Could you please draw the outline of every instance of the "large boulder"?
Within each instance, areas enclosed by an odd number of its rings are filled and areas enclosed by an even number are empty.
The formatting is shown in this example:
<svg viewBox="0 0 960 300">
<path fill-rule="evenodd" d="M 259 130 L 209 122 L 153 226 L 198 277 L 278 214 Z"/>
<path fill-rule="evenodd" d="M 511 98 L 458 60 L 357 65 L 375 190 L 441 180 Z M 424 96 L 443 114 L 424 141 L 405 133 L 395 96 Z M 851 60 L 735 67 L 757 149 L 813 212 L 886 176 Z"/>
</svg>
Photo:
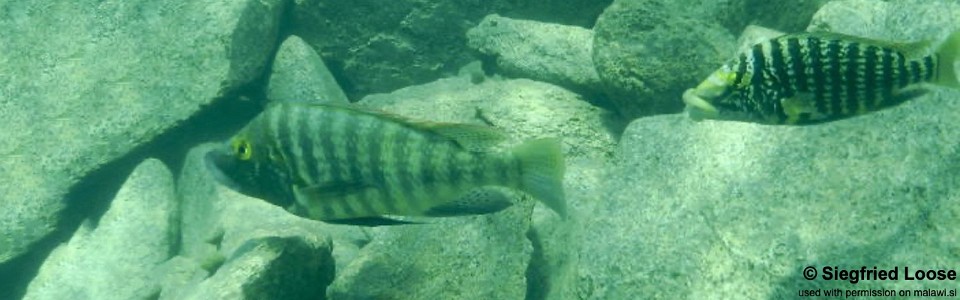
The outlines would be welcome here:
<svg viewBox="0 0 960 300">
<path fill-rule="evenodd" d="M 856 283 L 857 290 L 876 289 L 913 290 L 926 289 L 951 289 L 951 281 L 905 280 L 907 269 L 940 269 L 960 263 L 956 224 L 960 224 L 960 150 L 955 141 L 960 140 L 960 107 L 958 90 L 931 86 L 932 93 L 891 109 L 839 121 L 807 127 L 767 126 L 748 123 L 714 121 L 694 122 L 681 114 L 640 119 L 630 124 L 622 138 L 617 162 L 604 187 L 603 200 L 584 207 L 584 213 L 604 217 L 585 224 L 577 278 L 579 298 L 620 298 L 641 295 L 650 298 L 795 298 L 800 289 L 821 290 L 850 289 L 852 283 L 844 280 L 806 279 L 809 266 L 821 276 L 829 265 L 843 270 L 899 267 L 899 280 L 863 280 Z M 934 40 L 945 36 L 955 28 L 940 26 L 960 13 L 958 6 L 941 2 L 906 1 L 902 2 L 844 1 L 829 4 L 816 14 L 810 30 L 837 32 L 887 40 Z"/>
<path fill-rule="evenodd" d="M 956 241 L 960 202 L 960 177 L 954 173 L 960 166 L 960 153 L 954 142 L 960 138 L 958 91 L 943 91 L 890 110 L 838 122 L 808 127 L 781 127 L 732 122 L 694 122 L 681 115 L 650 117 L 632 122 L 622 137 L 617 166 L 609 176 L 602 200 L 584 208 L 584 214 L 605 217 L 584 223 L 577 284 L 579 297 L 612 299 L 641 295 L 652 298 L 774 298 L 795 296 L 799 287 L 825 290 L 850 287 L 848 281 L 804 280 L 803 269 L 811 265 L 822 274 L 824 265 L 858 270 L 863 265 L 889 269 L 896 266 L 916 268 L 940 268 L 960 263 Z M 860 281 L 857 289 L 882 288 L 888 289 L 949 288 L 950 281 Z"/>
<path fill-rule="evenodd" d="M 272 70 L 267 89 L 267 98 L 271 101 L 284 101 L 345 103 L 349 101 L 332 74 L 320 56 L 307 44 L 297 36 L 289 36 L 281 44 L 273 61 Z"/>
<path fill-rule="evenodd" d="M 460 66 L 471 60 L 471 50 L 467 47 L 465 33 L 470 28 L 476 26 L 480 19 L 489 14 L 496 13 L 515 18 L 529 19 L 589 27 L 610 0 L 577 0 L 573 1 L 553 0 L 501 0 L 479 1 L 439 0 L 295 0 L 292 12 L 291 32 L 300 37 L 320 54 L 329 65 L 349 97 L 355 100 L 372 93 L 381 93 L 416 84 L 422 84 L 454 74 Z"/>
<path fill-rule="evenodd" d="M 478 25 L 467 32 L 468 45 L 492 60 L 495 64 L 497 73 L 509 76 L 527 78 L 552 83 L 588 95 L 599 97 L 602 89 L 599 77 L 592 62 L 593 34 L 591 30 L 581 27 L 513 19 L 489 14 Z"/>
<path fill-rule="evenodd" d="M 89 220 L 81 226 L 68 242 L 55 249 L 41 267 L 39 273 L 30 284 L 25 299 L 145 299 L 159 295 L 164 274 L 158 271 L 167 259 L 173 256 L 178 239 L 179 212 L 172 174 L 160 161 L 150 158 L 137 167 L 117 194 L 108 211 L 98 220 Z"/>
<path fill-rule="evenodd" d="M 287 237 L 266 237 L 247 240 L 241 247 L 236 249 L 224 265 L 211 276 L 193 286 L 187 288 L 181 287 L 161 296 L 160 299 L 281 299 L 304 300 L 323 299 L 324 292 L 333 275 L 333 266 L 330 250 L 331 245 L 328 239 L 315 240 L 307 236 L 289 236 Z"/>
<path fill-rule="evenodd" d="M 848 0 L 846 1 L 832 1 L 821 8 L 813 17 L 806 31 L 814 32 L 836 32 L 850 35 L 882 40 L 901 42 L 914 42 L 941 38 L 959 28 L 955 21 L 960 17 L 960 6 L 955 1 L 933 0 L 908 0 L 888 2 L 863 0 Z"/>
<path fill-rule="evenodd" d="M 102 1 L 84 0 L 54 3 L 43 1 L 3 1 L 0 5 L 0 63 L 5 71 L 0 74 L 0 137 L 0 156 L 5 160 L 0 166 L 0 192 L 3 209 L 0 213 L 0 263 L 19 256 L 56 228 L 69 188 L 90 172 L 144 144 L 194 114 L 217 98 L 236 93 L 238 88 L 261 76 L 273 50 L 284 1 L 230 1 L 208 2 L 154 1 Z"/>
<path fill-rule="evenodd" d="M 623 116 L 629 119 L 641 116 L 681 111 L 682 105 L 680 96 L 684 90 L 691 87 L 708 75 L 733 54 L 735 49 L 733 35 L 710 18 L 690 13 L 687 9 L 671 2 L 644 0 L 617 0 L 603 12 L 594 28 L 594 41 L 593 60 L 610 100 Z"/>
</svg>

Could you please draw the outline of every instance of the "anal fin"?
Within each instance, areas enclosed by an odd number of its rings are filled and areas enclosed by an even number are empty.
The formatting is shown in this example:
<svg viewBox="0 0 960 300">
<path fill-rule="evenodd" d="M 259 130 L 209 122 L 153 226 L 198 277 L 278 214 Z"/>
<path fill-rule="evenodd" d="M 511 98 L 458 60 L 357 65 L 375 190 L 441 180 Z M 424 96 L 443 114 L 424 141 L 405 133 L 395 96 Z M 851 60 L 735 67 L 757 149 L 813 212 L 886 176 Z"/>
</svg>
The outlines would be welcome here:
<svg viewBox="0 0 960 300">
<path fill-rule="evenodd" d="M 323 220 L 324 222 L 333 224 L 346 225 L 366 226 L 370 227 L 381 226 L 404 225 L 411 224 L 420 224 L 422 223 L 409 221 L 399 220 L 381 216 L 376 216 L 372 217 L 364 217 L 344 219 L 328 220 Z"/>
<path fill-rule="evenodd" d="M 456 199 L 430 208 L 423 215 L 434 217 L 443 217 L 487 214 L 498 212 L 512 205 L 511 196 L 506 192 L 500 189 L 493 187 L 482 187 L 468 191 Z"/>
</svg>

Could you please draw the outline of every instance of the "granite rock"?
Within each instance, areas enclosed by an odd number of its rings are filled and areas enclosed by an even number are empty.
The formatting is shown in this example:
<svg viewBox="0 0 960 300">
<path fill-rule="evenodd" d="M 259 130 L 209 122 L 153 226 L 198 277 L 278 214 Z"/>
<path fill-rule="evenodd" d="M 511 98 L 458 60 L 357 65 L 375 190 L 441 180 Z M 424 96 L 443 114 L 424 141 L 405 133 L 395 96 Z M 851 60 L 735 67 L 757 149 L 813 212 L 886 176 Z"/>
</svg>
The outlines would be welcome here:
<svg viewBox="0 0 960 300">
<path fill-rule="evenodd" d="M 583 299 L 611 299 L 641 294 L 651 298 L 795 298 L 799 289 L 850 289 L 849 281 L 805 280 L 803 270 L 810 265 L 822 274 L 825 265 L 855 270 L 863 266 L 887 269 L 908 266 L 913 270 L 942 268 L 960 263 L 956 241 L 960 192 L 960 144 L 960 124 L 954 121 L 960 117 L 960 91 L 941 87 L 927 87 L 933 92 L 897 107 L 849 119 L 811 126 L 767 126 L 749 123 L 714 121 L 693 122 L 681 114 L 634 120 L 623 135 L 616 162 L 603 189 L 603 200 L 582 206 L 583 213 L 607 217 L 584 224 L 580 252 L 576 296 Z M 944 24 L 959 12 L 956 5 L 940 2 L 906 1 L 902 2 L 840 1 L 824 6 L 811 23 L 811 31 L 829 31 L 889 40 L 920 40 L 941 38 L 954 29 Z M 857 282 L 857 289 L 951 289 L 945 281 L 889 280 Z"/>
<path fill-rule="evenodd" d="M 160 294 L 162 274 L 157 272 L 162 264 L 175 253 L 178 231 L 178 207 L 172 174 L 159 160 L 148 159 L 137 167 L 120 190 L 106 213 L 98 220 L 88 220 L 82 225 L 68 242 L 55 249 L 43 264 L 38 274 L 29 285 L 25 299 L 143 299 Z"/>
<path fill-rule="evenodd" d="M 960 95 L 957 91 L 943 91 L 893 109 L 843 121 L 808 127 L 765 126 L 745 123 L 705 121 L 697 124 L 681 114 L 638 119 L 629 126 L 621 141 L 618 165 L 608 178 L 602 200 L 583 208 L 586 214 L 606 216 L 585 224 L 577 279 L 578 297 L 586 299 L 609 299 L 641 294 L 654 298 L 779 298 L 797 294 L 797 288 L 831 289 L 849 287 L 849 282 L 807 281 L 801 275 L 804 266 L 858 268 L 862 265 L 886 268 L 905 265 L 928 268 L 956 265 L 960 260 L 953 236 L 958 219 L 957 210 L 940 208 L 958 206 L 960 177 L 955 174 L 960 151 L 956 143 L 958 104 L 950 100 Z M 945 288 L 945 282 L 860 282 L 857 289 L 880 288 Z"/>
<path fill-rule="evenodd" d="M 65 202 L 63 198 L 69 188 L 90 172 L 154 138 L 199 111 L 202 106 L 222 96 L 235 93 L 242 86 L 262 75 L 274 46 L 284 1 L 183 2 L 179 1 L 90 1 L 52 2 L 42 1 L 3 1 L 0 5 L 0 63 L 4 70 L 0 75 L 0 134 L 0 156 L 5 160 L 0 166 L 0 192 L 4 209 L 0 214 L 0 263 L 27 252 L 31 245 L 54 231 Z"/>
<path fill-rule="evenodd" d="M 381 0 L 334 0 L 296 0 L 294 4 L 291 32 L 300 37 L 314 48 L 333 69 L 348 97 L 358 99 L 367 94 L 386 92 L 406 86 L 428 82 L 455 71 L 461 65 L 470 59 L 464 34 L 477 20 L 504 5 L 503 1 L 483 1 L 415 0 L 403 1 Z"/>
<path fill-rule="evenodd" d="M 328 239 L 319 240 L 301 236 L 275 237 L 248 239 L 231 256 L 224 265 L 211 276 L 191 288 L 180 291 L 175 299 L 323 299 L 324 292 L 333 275 L 333 265 L 330 249 L 331 245 Z"/>
<path fill-rule="evenodd" d="M 526 78 L 552 83 L 588 95 L 600 95 L 601 87 L 600 80 L 592 61 L 593 41 L 593 34 L 591 30 L 580 27 L 506 18 L 498 15 L 488 15 L 475 27 L 467 31 L 468 46 L 491 58 L 496 63 L 496 73 L 508 76 Z"/>
<path fill-rule="evenodd" d="M 575 0 L 571 1 L 551 0 L 501 0 L 479 1 L 437 0 L 363 0 L 359 1 L 339 0 L 295 0 L 292 12 L 291 32 L 300 37 L 320 54 L 331 68 L 349 98 L 358 99 L 370 94 L 388 92 L 411 85 L 422 84 L 455 74 L 457 68 L 473 59 L 471 50 L 467 47 L 465 33 L 487 15 L 497 13 L 508 17 L 589 27 L 610 0 Z"/>
<path fill-rule="evenodd" d="M 683 105 L 680 96 L 684 90 L 695 85 L 734 54 L 735 49 L 734 38 L 729 31 L 707 18 L 678 10 L 672 2 L 641 0 L 617 0 L 603 12 L 594 28 L 594 40 L 593 61 L 611 102 L 625 118 L 630 119 L 643 116 L 680 111 Z"/>
<path fill-rule="evenodd" d="M 901 42 L 913 42 L 943 38 L 959 28 L 955 21 L 960 17 L 960 5 L 955 1 L 934 0 L 930 1 L 918 0 L 909 0 L 889 2 L 862 0 L 849 0 L 845 1 L 833 1 L 827 4 L 814 15 L 806 31 L 813 32 L 833 32 L 881 40 Z"/>
<path fill-rule="evenodd" d="M 289 36 L 280 46 L 274 60 L 267 91 L 267 98 L 271 101 L 295 101 L 318 102 L 348 103 L 349 101 L 330 71 L 317 53 L 298 36 Z"/>
</svg>

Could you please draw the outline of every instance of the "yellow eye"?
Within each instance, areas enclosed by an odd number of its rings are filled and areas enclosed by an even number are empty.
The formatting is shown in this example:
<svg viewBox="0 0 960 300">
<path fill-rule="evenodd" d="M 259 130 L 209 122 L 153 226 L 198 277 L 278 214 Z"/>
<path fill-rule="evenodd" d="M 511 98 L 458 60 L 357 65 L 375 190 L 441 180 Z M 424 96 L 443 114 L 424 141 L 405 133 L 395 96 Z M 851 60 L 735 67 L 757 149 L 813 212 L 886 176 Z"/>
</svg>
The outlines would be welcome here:
<svg viewBox="0 0 960 300">
<path fill-rule="evenodd" d="M 248 140 L 237 140 L 233 142 L 234 154 L 241 160 L 247 160 L 251 159 L 253 152 L 251 145 Z"/>
</svg>

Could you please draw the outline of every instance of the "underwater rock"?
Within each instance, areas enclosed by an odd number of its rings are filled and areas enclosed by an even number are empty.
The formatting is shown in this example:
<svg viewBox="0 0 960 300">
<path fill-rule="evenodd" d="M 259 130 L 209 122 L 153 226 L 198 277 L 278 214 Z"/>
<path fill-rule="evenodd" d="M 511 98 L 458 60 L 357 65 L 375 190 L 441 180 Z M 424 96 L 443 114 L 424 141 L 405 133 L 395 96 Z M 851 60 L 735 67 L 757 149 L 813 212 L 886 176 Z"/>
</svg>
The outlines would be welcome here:
<svg viewBox="0 0 960 300">
<path fill-rule="evenodd" d="M 154 138 L 192 115 L 216 98 L 232 92 L 261 76 L 274 46 L 283 0 L 260 1 L 192 2 L 172 1 L 104 1 L 82 0 L 54 4 L 46 1 L 6 1 L 1 5 L 0 62 L 5 71 L 0 73 L 0 128 L 1 145 L 0 188 L 4 208 L 0 213 L 0 263 L 23 254 L 30 246 L 56 229 L 68 189 L 92 171 Z"/>
<path fill-rule="evenodd" d="M 960 140 L 960 104 L 955 101 L 960 92 L 943 90 L 931 96 L 908 102 L 900 107 L 833 123 L 803 127 L 769 126 L 744 123 L 707 121 L 696 123 L 681 115 L 661 116 L 636 120 L 628 128 L 621 140 L 618 167 L 612 171 L 602 201 L 590 202 L 583 213 L 603 217 L 585 223 L 577 285 L 580 298 L 615 299 L 641 294 L 654 298 L 747 298 L 751 299 L 786 298 L 797 293 L 797 287 L 828 289 L 851 287 L 848 281 L 807 281 L 801 274 L 806 266 L 878 267 L 887 269 L 900 266 L 932 268 L 960 264 L 956 242 L 960 193 L 960 161 L 955 141 Z M 884 281 L 860 281 L 856 289 L 951 288 L 948 282 Z"/>
<path fill-rule="evenodd" d="M 417 119 L 445 122 L 488 124 L 504 130 L 512 139 L 509 143 L 538 137 L 563 136 L 567 165 L 565 189 L 570 217 L 564 221 L 547 208 L 538 206 L 532 213 L 535 224 L 531 224 L 531 206 L 536 202 L 525 196 L 519 197 L 515 206 L 499 213 L 480 216 L 430 219 L 428 224 L 373 229 L 374 238 L 370 245 L 362 249 L 359 257 L 340 273 L 328 291 L 328 297 L 336 299 L 394 298 L 417 299 L 456 298 L 461 299 L 520 299 L 531 293 L 547 294 L 554 275 L 540 272 L 566 268 L 570 253 L 558 239 L 567 237 L 567 226 L 580 217 L 576 211 L 581 193 L 592 181 L 587 179 L 594 162 L 608 159 L 616 139 L 605 126 L 615 126 L 607 122 L 610 113 L 586 103 L 580 96 L 557 86 L 525 79 L 488 78 L 476 85 L 469 74 L 459 77 L 442 79 L 425 85 L 409 87 L 387 94 L 377 94 L 366 97 L 359 104 Z M 529 238 L 531 231 L 541 232 L 533 244 Z M 542 229 L 532 229 L 544 224 L 549 226 Z M 537 249 L 542 245 L 558 248 Z"/>
<path fill-rule="evenodd" d="M 441 0 L 295 0 L 291 16 L 291 33 L 300 37 L 320 54 L 340 83 L 349 98 L 358 99 L 370 94 L 388 92 L 411 85 L 422 84 L 456 73 L 458 67 L 470 61 L 472 52 L 467 46 L 465 34 L 469 28 L 475 27 L 484 16 L 494 13 L 510 17 L 590 27 L 609 0 L 499 0 L 477 1 Z"/>
<path fill-rule="evenodd" d="M 594 44 L 593 59 L 609 99 L 624 117 L 628 118 L 664 113 L 679 112 L 682 108 L 681 94 L 686 89 L 696 84 L 728 59 L 735 49 L 735 38 L 725 29 L 710 21 L 672 8 L 674 4 L 666 4 L 659 1 L 631 0 L 617 0 L 603 12 L 594 28 Z"/>
<path fill-rule="evenodd" d="M 337 269 L 341 269 L 355 257 L 361 246 L 370 241 L 361 227 L 329 224 L 298 217 L 281 208 L 262 200 L 245 196 L 217 183 L 204 164 L 204 155 L 216 145 L 212 144 L 205 144 L 192 149 L 189 153 L 178 182 L 178 192 L 182 200 L 182 255 L 189 257 L 201 263 L 204 267 L 213 271 L 239 247 L 250 240 L 269 237 L 299 237 L 311 240 L 321 240 L 332 239 L 333 249 L 333 256 Z"/>
<path fill-rule="evenodd" d="M 780 31 L 792 33 L 803 31 L 809 23 L 811 18 L 818 9 L 832 0 L 782 0 L 778 1 L 758 0 L 733 0 L 731 1 L 714 1 L 718 6 L 714 10 L 703 12 L 714 18 L 732 33 L 739 34 L 745 26 L 753 25 L 765 27 Z M 700 1 L 692 0 L 698 3 L 686 7 L 696 6 L 704 7 L 707 5 L 700 5 Z M 675 1 L 679 4 L 685 1 Z"/>
<path fill-rule="evenodd" d="M 503 1 L 452 1 L 420 0 L 404 1 L 382 0 L 294 0 L 291 32 L 300 37 L 314 48 L 329 65 L 349 98 L 359 98 L 369 93 L 386 92 L 410 85 L 424 83 L 438 78 L 445 74 L 455 73 L 458 67 L 470 59 L 464 33 L 481 18 L 503 5 Z"/>
<path fill-rule="evenodd" d="M 348 99 L 323 61 L 318 54 L 297 36 L 290 36 L 281 44 L 274 60 L 266 97 L 271 101 L 298 101 L 348 103 Z"/>
<path fill-rule="evenodd" d="M 194 286 L 181 291 L 172 299 L 323 299 L 325 289 L 331 280 L 334 271 L 330 250 L 331 245 L 328 239 L 318 239 L 292 236 L 288 237 L 265 237 L 248 240 L 232 254 L 225 264 L 210 277 Z"/>
<path fill-rule="evenodd" d="M 812 266 L 822 273 L 824 266 L 894 268 L 936 268 L 960 264 L 958 241 L 960 217 L 960 152 L 955 141 L 960 140 L 960 102 L 960 91 L 934 87 L 934 92 L 894 108 L 840 121 L 805 127 L 775 126 L 716 121 L 694 122 L 684 115 L 657 116 L 633 121 L 622 137 L 617 162 L 609 177 L 601 200 L 581 203 L 584 214 L 604 217 L 584 223 L 579 261 L 576 297 L 583 299 L 615 299 L 644 295 L 649 298 L 744 298 L 751 299 L 794 298 L 798 289 L 850 289 L 850 281 L 804 280 L 804 268 Z M 901 33 L 911 41 L 939 37 L 952 30 L 942 16 L 958 13 L 955 7 L 936 14 L 914 1 L 892 6 L 891 11 L 873 9 L 894 2 L 878 2 L 863 6 L 827 5 L 815 18 L 812 28 L 865 36 L 893 38 L 886 33 Z M 858 290 L 889 289 L 953 288 L 945 281 L 864 281 L 855 284 Z M 870 1 L 845 1 L 836 3 L 865 3 Z"/>
<path fill-rule="evenodd" d="M 503 1 L 505 8 L 490 13 L 496 13 L 502 16 L 510 18 L 557 24 L 583 27 L 584 28 L 592 28 L 595 23 L 597 18 L 602 12 L 614 0 L 509 0 Z"/>
<path fill-rule="evenodd" d="M 510 19 L 495 14 L 486 16 L 477 26 L 467 31 L 468 46 L 494 59 L 498 73 L 509 76 L 527 78 L 563 86 L 586 95 L 597 95 L 602 88 L 592 60 L 593 42 L 592 31 L 581 27 Z"/>
<path fill-rule="evenodd" d="M 956 22 L 960 17 L 960 6 L 954 1 L 932 0 L 908 0 L 887 2 L 863 0 L 849 0 L 847 1 L 833 1 L 823 6 L 813 17 L 807 30 L 811 32 L 833 32 L 881 40 L 900 42 L 914 42 L 930 39 L 943 38 L 958 29 Z"/>
<path fill-rule="evenodd" d="M 157 281 L 161 287 L 160 293 L 156 299 L 181 299 L 188 291 L 184 287 L 192 285 L 201 281 L 209 276 L 209 272 L 203 269 L 199 263 L 190 258 L 182 256 L 175 256 L 162 264 L 154 271 L 163 278 Z"/>
<path fill-rule="evenodd" d="M 361 249 L 359 256 L 344 269 L 338 271 L 337 277 L 326 293 L 329 299 L 522 299 L 526 290 L 525 273 L 532 249 L 525 236 L 533 203 L 528 202 L 519 204 L 500 213 L 479 216 L 433 219 L 427 224 L 381 227 L 372 230 L 373 238 L 370 244 Z"/>
<path fill-rule="evenodd" d="M 79 297 L 90 299 L 145 299 L 160 293 L 158 267 L 173 255 L 177 241 L 178 211 L 172 173 L 158 160 L 148 158 L 135 169 L 113 200 L 109 209 L 98 221 L 89 220 L 82 225 L 67 243 L 54 250 L 43 264 L 38 274 L 29 285 L 25 299 L 73 299 Z"/>
</svg>

